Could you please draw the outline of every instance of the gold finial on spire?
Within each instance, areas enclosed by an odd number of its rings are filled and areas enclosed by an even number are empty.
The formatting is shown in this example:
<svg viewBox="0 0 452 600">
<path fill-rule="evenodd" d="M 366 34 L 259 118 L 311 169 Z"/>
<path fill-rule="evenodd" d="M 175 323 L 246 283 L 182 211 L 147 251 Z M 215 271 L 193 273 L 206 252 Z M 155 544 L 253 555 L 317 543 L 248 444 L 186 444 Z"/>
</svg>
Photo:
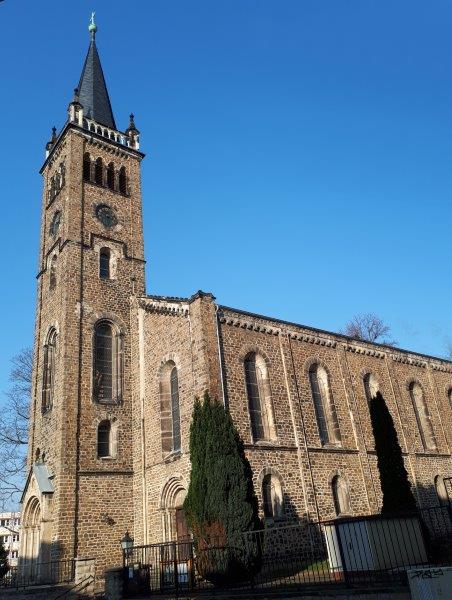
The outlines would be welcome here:
<svg viewBox="0 0 452 600">
<path fill-rule="evenodd" d="M 93 40 L 97 31 L 97 25 L 96 25 L 94 20 L 95 18 L 95 14 L 94 10 L 91 14 L 90 23 L 88 28 L 92 38 Z"/>
</svg>

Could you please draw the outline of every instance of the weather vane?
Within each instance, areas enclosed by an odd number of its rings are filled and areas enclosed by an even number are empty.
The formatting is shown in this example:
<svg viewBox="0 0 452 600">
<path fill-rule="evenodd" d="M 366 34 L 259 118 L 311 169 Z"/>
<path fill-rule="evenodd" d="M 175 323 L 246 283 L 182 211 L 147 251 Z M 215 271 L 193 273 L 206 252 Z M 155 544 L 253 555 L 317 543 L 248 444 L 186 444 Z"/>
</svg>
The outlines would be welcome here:
<svg viewBox="0 0 452 600">
<path fill-rule="evenodd" d="M 95 12 L 94 10 L 91 14 L 90 23 L 88 28 L 93 38 L 97 31 L 97 27 L 95 23 Z"/>
</svg>

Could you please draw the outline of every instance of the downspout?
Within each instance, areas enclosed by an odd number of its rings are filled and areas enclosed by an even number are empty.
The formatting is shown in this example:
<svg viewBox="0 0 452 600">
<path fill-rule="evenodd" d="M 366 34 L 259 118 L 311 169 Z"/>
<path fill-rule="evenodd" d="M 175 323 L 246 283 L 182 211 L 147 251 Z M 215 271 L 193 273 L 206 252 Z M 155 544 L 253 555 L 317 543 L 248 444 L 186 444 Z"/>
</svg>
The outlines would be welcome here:
<svg viewBox="0 0 452 600">
<path fill-rule="evenodd" d="M 226 401 L 226 395 L 224 386 L 223 365 L 221 347 L 220 343 L 219 322 L 219 315 L 218 317 L 219 305 L 215 304 L 216 328 L 217 347 L 218 353 L 219 364 L 220 372 L 220 379 L 221 389 L 223 400 L 223 405 L 227 410 L 228 408 Z"/>
<path fill-rule="evenodd" d="M 141 416 L 140 414 L 141 437 L 141 449 L 142 471 L 142 505 L 143 539 L 145 546 L 148 542 L 147 509 L 146 478 L 146 446 L 145 413 L 145 384 L 144 375 L 145 371 L 144 364 L 144 309 L 139 306 L 138 311 L 139 343 L 139 393 Z"/>
</svg>

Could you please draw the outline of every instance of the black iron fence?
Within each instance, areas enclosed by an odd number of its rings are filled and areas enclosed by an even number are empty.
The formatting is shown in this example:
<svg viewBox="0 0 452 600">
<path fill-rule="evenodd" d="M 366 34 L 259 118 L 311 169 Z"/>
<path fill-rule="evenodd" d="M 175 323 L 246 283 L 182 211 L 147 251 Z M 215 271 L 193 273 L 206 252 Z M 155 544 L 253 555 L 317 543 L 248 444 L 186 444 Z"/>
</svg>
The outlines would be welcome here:
<svg viewBox="0 0 452 600">
<path fill-rule="evenodd" d="M 70 583 L 75 579 L 75 559 L 44 562 L 31 561 L 22 563 L 17 566 L 11 566 L 7 572 L 0 580 L 0 588 L 23 588 L 35 585 L 57 584 Z"/>
<path fill-rule="evenodd" d="M 271 588 L 295 588 L 307 585 L 375 585 L 388 582 L 405 583 L 407 568 L 439 562 L 438 557 L 431 554 L 430 545 L 435 536 L 452 541 L 451 534 L 452 523 L 448 511 L 440 508 L 427 510 L 426 524 L 418 513 L 394 517 L 373 516 L 343 519 L 315 523 L 304 521 L 291 524 L 278 524 L 258 531 L 248 532 L 233 539 L 211 538 L 196 544 L 191 540 L 133 547 L 124 553 L 124 578 L 126 595 L 149 595 L 162 592 L 174 593 L 211 591 L 217 588 L 267 590 Z"/>
</svg>

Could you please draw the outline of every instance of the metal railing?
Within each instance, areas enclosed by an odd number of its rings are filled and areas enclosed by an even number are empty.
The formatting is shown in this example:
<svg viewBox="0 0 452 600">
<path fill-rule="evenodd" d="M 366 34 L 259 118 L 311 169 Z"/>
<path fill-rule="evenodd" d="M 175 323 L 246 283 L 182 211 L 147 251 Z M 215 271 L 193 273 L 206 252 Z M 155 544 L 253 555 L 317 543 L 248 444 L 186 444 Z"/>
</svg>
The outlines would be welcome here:
<svg viewBox="0 0 452 600">
<path fill-rule="evenodd" d="M 8 571 L 0 580 L 0 588 L 19 588 L 40 585 L 69 583 L 73 581 L 75 577 L 75 559 L 67 559 L 65 560 L 43 562 L 37 562 L 33 561 L 10 567 Z"/>
<path fill-rule="evenodd" d="M 390 517 L 379 515 L 335 520 L 316 523 L 305 521 L 288 524 L 278 524 L 258 531 L 248 532 L 228 540 L 220 537 L 203 540 L 197 544 L 190 540 L 132 547 L 124 553 L 124 571 L 125 593 L 131 595 L 176 591 L 200 592 L 216 587 L 240 589 L 261 589 L 302 587 L 308 585 L 378 585 L 390 582 L 405 584 L 407 568 L 428 564 L 438 564 L 438 558 L 431 555 L 427 531 L 431 538 L 441 533 L 451 542 L 450 529 L 452 525 L 448 511 L 430 508 L 427 512 L 430 524 L 426 526 L 419 513 Z"/>
</svg>

